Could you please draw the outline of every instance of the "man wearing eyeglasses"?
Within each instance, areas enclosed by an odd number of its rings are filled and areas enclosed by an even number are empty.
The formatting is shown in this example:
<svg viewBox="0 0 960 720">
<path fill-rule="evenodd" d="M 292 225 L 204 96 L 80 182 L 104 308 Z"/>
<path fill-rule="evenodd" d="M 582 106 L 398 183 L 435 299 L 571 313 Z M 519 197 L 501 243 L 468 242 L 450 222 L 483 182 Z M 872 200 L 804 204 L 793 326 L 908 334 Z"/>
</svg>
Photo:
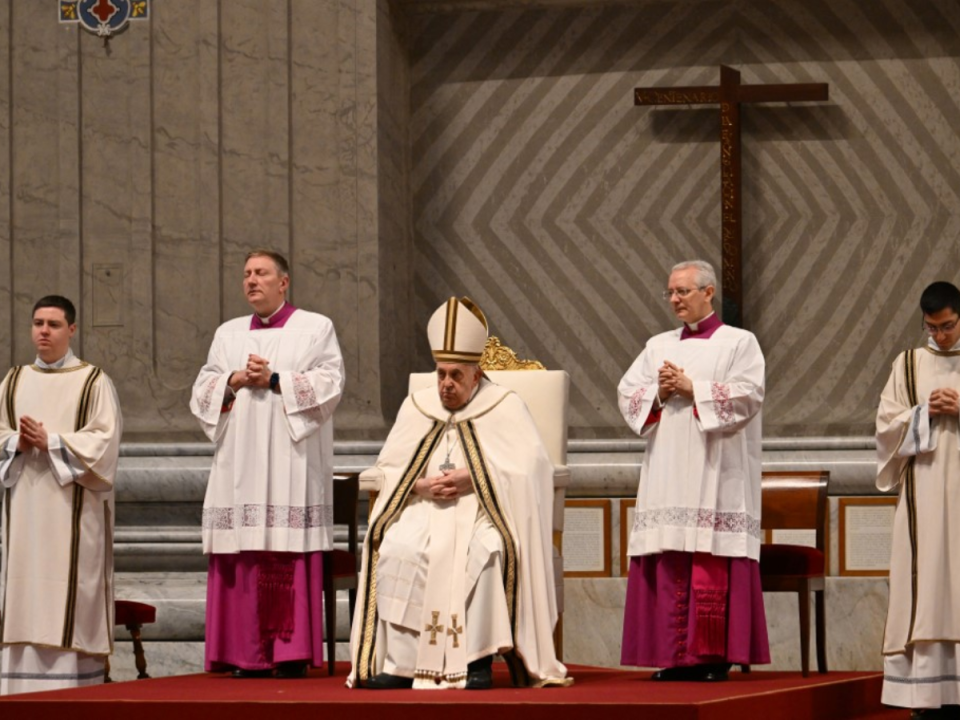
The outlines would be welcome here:
<svg viewBox="0 0 960 720">
<path fill-rule="evenodd" d="M 653 680 L 726 681 L 731 664 L 762 664 L 770 662 L 758 560 L 760 544 L 761 408 L 764 395 L 765 362 L 754 334 L 722 323 L 711 308 L 717 282 L 712 266 L 697 259 L 674 265 L 664 297 L 684 326 L 652 337 L 618 385 L 620 410 L 631 429 L 648 440 L 629 544 L 630 564 L 622 646 L 621 664 L 664 668 L 653 675 Z"/>
<path fill-rule="evenodd" d="M 914 709 L 914 716 L 927 715 L 927 710 L 960 705 L 960 614 L 955 610 L 960 593 L 960 457 L 958 426 L 960 378 L 960 290 L 952 284 L 940 281 L 927 286 L 920 298 L 923 328 L 928 337 L 922 347 L 902 352 L 894 361 L 877 413 L 878 489 L 885 491 L 899 489 L 900 498 L 895 511 L 890 572 L 888 613 L 883 645 L 884 671 L 882 703 Z M 936 709 L 928 715 L 941 716 Z"/>
</svg>

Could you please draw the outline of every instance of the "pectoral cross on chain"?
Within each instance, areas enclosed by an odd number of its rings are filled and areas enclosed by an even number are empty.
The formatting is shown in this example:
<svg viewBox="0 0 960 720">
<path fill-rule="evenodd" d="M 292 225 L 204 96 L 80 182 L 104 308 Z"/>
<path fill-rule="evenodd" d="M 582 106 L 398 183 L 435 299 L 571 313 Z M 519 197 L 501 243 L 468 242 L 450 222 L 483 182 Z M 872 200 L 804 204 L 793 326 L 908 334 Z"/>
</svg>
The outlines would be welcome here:
<svg viewBox="0 0 960 720">
<path fill-rule="evenodd" d="M 438 466 L 441 473 L 447 473 L 454 470 L 456 466 L 450 459 L 452 450 L 455 448 L 459 438 L 456 439 L 452 448 L 450 447 L 449 440 L 449 435 L 446 435 L 453 424 L 453 419 L 452 416 L 448 422 L 448 429 L 445 433 L 447 442 L 446 457 L 444 462 Z"/>
<path fill-rule="evenodd" d="M 457 614 L 451 614 L 451 625 L 447 630 L 447 634 L 453 638 L 452 644 L 453 648 L 459 648 L 459 636 L 463 631 L 462 625 L 458 626 L 457 623 Z"/>
<path fill-rule="evenodd" d="M 430 632 L 431 636 L 429 642 L 430 645 L 437 645 L 437 633 L 442 634 L 445 626 L 438 624 L 440 613 L 439 611 L 432 611 L 432 622 L 425 627 L 425 631 Z"/>
</svg>

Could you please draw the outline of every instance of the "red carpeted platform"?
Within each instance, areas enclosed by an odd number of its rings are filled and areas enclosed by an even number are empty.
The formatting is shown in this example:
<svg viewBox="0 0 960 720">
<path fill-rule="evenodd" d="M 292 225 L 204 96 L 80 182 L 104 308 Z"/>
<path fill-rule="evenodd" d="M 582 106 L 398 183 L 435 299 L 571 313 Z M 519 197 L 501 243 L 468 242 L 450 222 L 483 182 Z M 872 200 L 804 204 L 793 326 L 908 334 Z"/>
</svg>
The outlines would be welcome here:
<svg viewBox="0 0 960 720">
<path fill-rule="evenodd" d="M 284 720 L 315 720 L 326 717 L 354 720 L 381 716 L 396 720 L 564 720 L 636 720 L 641 717 L 662 720 L 796 719 L 839 720 L 848 718 L 886 720 L 909 717 L 908 711 L 885 708 L 880 704 L 881 674 L 838 672 L 804 678 L 800 674 L 755 671 L 748 674 L 733 672 L 729 682 L 715 684 L 651 682 L 650 673 L 581 666 L 569 666 L 576 683 L 571 688 L 511 689 L 505 667 L 495 664 L 495 688 L 489 691 L 387 691 L 349 690 L 344 687 L 346 664 L 340 664 L 334 677 L 317 670 L 301 680 L 257 679 L 239 680 L 223 675 L 208 674 L 163 678 L 0 698 L 0 717 L 36 720 L 95 718 L 102 720 L 240 720 L 275 717 Z"/>
</svg>

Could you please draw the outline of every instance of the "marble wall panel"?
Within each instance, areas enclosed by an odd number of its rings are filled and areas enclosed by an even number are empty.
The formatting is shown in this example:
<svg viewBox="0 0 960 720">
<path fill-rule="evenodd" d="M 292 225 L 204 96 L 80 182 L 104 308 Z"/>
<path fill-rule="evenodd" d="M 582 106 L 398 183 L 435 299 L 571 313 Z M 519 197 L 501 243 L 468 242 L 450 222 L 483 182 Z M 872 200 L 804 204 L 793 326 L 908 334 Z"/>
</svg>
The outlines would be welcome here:
<svg viewBox="0 0 960 720">
<path fill-rule="evenodd" d="M 13 363 L 12 329 L 14 324 L 11 225 L 12 220 L 11 193 L 12 129 L 10 120 L 11 104 L 10 73 L 0 73 L 0 167 L 7 170 L 0 170 L 0 366 L 7 367 Z M 0 66 L 10 68 L 12 61 L 12 47 L 10 34 L 12 27 L 12 6 L 9 2 L 0 5 Z"/>
<path fill-rule="evenodd" d="M 380 351 L 382 403 L 387 410 L 397 408 L 406 394 L 410 358 L 415 357 L 414 348 L 426 344 L 425 336 L 413 331 L 413 310 L 415 303 L 415 289 L 413 285 L 413 252 L 410 189 L 410 95 L 409 32 L 405 15 L 396 11 L 396 6 L 386 0 L 378 0 L 377 29 L 378 62 L 377 67 L 378 102 L 377 107 L 377 144 L 380 253 L 381 262 L 378 283 L 381 323 L 392 326 L 393 332 L 383 335 Z"/>
<path fill-rule="evenodd" d="M 218 84 L 219 69 L 217 4 L 174 0 L 155 5 L 152 12 L 152 54 L 150 83 L 152 96 L 153 250 L 151 273 L 153 284 L 150 389 L 158 412 L 172 429 L 194 430 L 194 424 L 181 408 L 201 364 L 206 360 L 207 346 L 221 319 L 220 242 L 219 122 Z M 232 277 L 227 285 L 234 294 L 239 294 L 240 279 Z M 184 22 L 193 12 L 196 22 Z M 141 425 L 140 412 L 133 418 Z"/>
<path fill-rule="evenodd" d="M 103 367 L 120 385 L 120 397 L 127 416 L 126 429 L 137 429 L 137 417 L 155 415 L 155 400 L 145 379 L 153 376 L 153 314 L 155 301 L 153 279 L 153 141 L 150 84 L 152 69 L 150 32 L 142 31 L 124 33 L 124 41 L 104 46 L 103 40 L 70 25 L 62 29 L 79 37 L 79 68 L 70 81 L 82 88 L 77 115 L 80 127 L 80 193 L 71 193 L 72 201 L 79 202 L 80 268 L 82 307 L 79 328 L 82 335 L 82 357 Z M 61 118 L 72 119 L 65 108 L 61 108 Z"/>
<path fill-rule="evenodd" d="M 339 92 L 341 67 L 337 28 L 342 15 L 340 3 L 317 3 L 302 0 L 291 5 L 291 55 L 297 59 L 291 65 L 291 156 L 295 158 L 291 181 L 291 213 L 294 242 L 290 258 L 293 268 L 292 299 L 302 307 L 338 317 L 337 329 L 350 384 L 355 387 L 357 381 L 356 308 L 357 271 L 355 254 L 351 257 L 351 246 L 340 242 L 339 227 L 341 165 L 339 122 L 342 106 Z M 350 230 L 350 238 L 355 241 L 355 229 Z"/>
<path fill-rule="evenodd" d="M 292 248 L 290 217 L 290 57 L 288 4 L 284 3 L 240 0 L 220 4 L 220 141 L 222 197 L 222 304 L 224 318 L 250 313 L 241 289 L 244 260 L 249 249 L 266 246 L 289 256 Z"/>
<path fill-rule="evenodd" d="M 57 293 L 72 298 L 82 316 L 84 312 L 80 267 L 82 247 L 78 197 L 80 157 L 79 120 L 80 95 L 77 79 L 79 68 L 79 37 L 75 28 L 58 27 L 48 9 L 30 1 L 13 1 L 8 4 L 10 55 L 7 101 L 9 105 L 10 138 L 9 191 L 9 231 L 13 248 L 9 255 L 12 295 L 10 319 L 12 362 L 28 362 L 35 354 L 29 335 L 32 304 L 42 295 Z M 76 346 L 83 347 L 84 339 L 82 332 Z"/>
<path fill-rule="evenodd" d="M 379 344 L 384 333 L 378 321 L 377 294 L 378 236 L 376 142 L 376 88 L 375 3 L 339 0 L 320 4 L 305 1 L 293 4 L 293 37 L 292 94 L 293 152 L 296 159 L 292 190 L 294 251 L 296 301 L 305 307 L 318 310 L 334 318 L 347 372 L 347 390 L 337 412 L 337 427 L 358 434 L 372 427 L 381 433 L 384 419 L 370 409 L 379 407 Z"/>
<path fill-rule="evenodd" d="M 400 62 L 402 67 L 408 64 L 406 60 L 381 43 L 380 2 L 364 0 L 350 3 L 356 18 L 355 69 L 353 143 L 356 156 L 356 219 L 358 278 L 357 336 L 360 354 L 358 364 L 363 391 L 355 404 L 352 393 L 346 394 L 346 411 L 356 413 L 355 425 L 364 429 L 366 436 L 379 436 L 392 422 L 396 410 L 386 401 L 390 394 L 384 388 L 395 387 L 409 353 L 393 354 L 394 345 L 404 349 L 409 338 L 412 303 L 383 294 L 382 279 L 385 273 L 395 273 L 395 281 L 406 290 L 411 282 L 412 245 L 410 228 L 407 222 L 406 242 L 398 244 L 398 240 L 385 225 L 381 198 L 388 183 L 406 182 L 408 171 L 395 178 L 384 172 L 380 152 L 383 119 L 379 110 L 393 98 L 401 99 L 406 107 L 406 95 L 392 94 L 382 86 L 381 66 L 385 63 Z M 350 47 L 342 40 L 341 48 Z M 349 143 L 344 140 L 344 154 Z"/>
</svg>

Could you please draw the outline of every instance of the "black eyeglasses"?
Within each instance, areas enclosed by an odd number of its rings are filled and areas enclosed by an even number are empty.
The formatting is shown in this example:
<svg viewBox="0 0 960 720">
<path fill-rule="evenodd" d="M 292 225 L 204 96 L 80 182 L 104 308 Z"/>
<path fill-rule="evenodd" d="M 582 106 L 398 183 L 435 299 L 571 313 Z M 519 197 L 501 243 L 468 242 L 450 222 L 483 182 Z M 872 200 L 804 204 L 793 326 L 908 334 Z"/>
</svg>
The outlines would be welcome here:
<svg viewBox="0 0 960 720">
<path fill-rule="evenodd" d="M 684 288 L 670 289 L 663 291 L 662 296 L 663 300 L 669 301 L 672 297 L 674 295 L 681 299 L 685 298 L 693 292 L 700 290 L 704 290 L 706 286 L 700 286 L 696 288 Z"/>
<path fill-rule="evenodd" d="M 940 333 L 951 333 L 957 326 L 958 322 L 960 322 L 960 316 L 957 319 L 940 325 L 932 325 L 925 322 L 922 323 L 923 328 L 929 336 L 934 336 Z"/>
</svg>

